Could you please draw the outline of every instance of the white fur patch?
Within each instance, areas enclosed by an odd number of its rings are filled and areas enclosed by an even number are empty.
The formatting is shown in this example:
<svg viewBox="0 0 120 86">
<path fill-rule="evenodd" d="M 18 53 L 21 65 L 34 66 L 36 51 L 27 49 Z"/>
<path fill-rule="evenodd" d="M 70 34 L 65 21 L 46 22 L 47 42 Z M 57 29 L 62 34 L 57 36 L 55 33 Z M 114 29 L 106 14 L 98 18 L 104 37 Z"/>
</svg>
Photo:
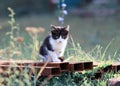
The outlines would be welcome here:
<svg viewBox="0 0 120 86">
<path fill-rule="evenodd" d="M 67 43 L 68 38 L 64 39 L 63 40 L 61 36 L 59 39 L 55 40 L 51 37 L 50 40 L 50 42 L 53 48 L 53 50 L 56 50 L 54 52 L 56 53 L 57 57 L 59 57 L 63 56 Z"/>
</svg>

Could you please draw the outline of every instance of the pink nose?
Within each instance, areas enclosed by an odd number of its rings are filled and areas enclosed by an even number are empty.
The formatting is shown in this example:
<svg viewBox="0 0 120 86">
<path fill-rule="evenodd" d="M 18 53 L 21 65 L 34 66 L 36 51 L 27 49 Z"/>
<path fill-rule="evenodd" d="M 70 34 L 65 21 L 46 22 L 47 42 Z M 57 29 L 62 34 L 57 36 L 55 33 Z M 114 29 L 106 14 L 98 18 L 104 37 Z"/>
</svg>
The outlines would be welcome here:
<svg viewBox="0 0 120 86">
<path fill-rule="evenodd" d="M 62 43 L 62 41 L 59 41 L 59 43 Z"/>
</svg>

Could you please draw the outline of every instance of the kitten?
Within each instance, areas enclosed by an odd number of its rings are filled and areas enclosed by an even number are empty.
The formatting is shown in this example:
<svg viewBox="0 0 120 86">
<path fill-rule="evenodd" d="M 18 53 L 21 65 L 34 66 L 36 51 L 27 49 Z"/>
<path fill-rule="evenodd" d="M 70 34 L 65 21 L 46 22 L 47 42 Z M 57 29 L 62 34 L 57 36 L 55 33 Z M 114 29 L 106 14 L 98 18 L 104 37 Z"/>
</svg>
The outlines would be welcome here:
<svg viewBox="0 0 120 86">
<path fill-rule="evenodd" d="M 40 48 L 39 53 L 44 63 L 45 62 L 49 60 L 49 62 L 61 62 L 63 59 L 62 58 L 64 54 L 64 53 L 67 43 L 69 31 L 69 25 L 64 27 L 51 25 L 51 34 L 45 38 L 45 39 L 43 43 Z"/>
</svg>

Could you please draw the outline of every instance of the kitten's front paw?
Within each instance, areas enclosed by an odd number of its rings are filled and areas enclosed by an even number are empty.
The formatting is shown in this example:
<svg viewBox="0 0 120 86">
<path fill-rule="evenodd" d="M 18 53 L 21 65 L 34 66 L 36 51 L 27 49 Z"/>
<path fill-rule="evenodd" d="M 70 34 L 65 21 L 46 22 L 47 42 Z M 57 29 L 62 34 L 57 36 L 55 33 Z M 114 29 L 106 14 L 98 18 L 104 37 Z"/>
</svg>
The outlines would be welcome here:
<svg viewBox="0 0 120 86">
<path fill-rule="evenodd" d="M 62 63 L 64 61 L 64 57 L 62 56 L 63 57 L 59 57 L 59 58 L 61 61 Z"/>
</svg>

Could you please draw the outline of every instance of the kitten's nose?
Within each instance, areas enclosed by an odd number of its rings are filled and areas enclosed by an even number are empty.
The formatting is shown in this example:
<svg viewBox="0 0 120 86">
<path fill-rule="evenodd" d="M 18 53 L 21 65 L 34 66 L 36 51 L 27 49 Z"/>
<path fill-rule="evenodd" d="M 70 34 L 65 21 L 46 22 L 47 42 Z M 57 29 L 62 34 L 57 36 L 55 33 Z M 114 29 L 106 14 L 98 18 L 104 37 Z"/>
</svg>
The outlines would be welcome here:
<svg viewBox="0 0 120 86">
<path fill-rule="evenodd" d="M 62 41 L 59 41 L 59 43 L 62 43 Z"/>
</svg>

